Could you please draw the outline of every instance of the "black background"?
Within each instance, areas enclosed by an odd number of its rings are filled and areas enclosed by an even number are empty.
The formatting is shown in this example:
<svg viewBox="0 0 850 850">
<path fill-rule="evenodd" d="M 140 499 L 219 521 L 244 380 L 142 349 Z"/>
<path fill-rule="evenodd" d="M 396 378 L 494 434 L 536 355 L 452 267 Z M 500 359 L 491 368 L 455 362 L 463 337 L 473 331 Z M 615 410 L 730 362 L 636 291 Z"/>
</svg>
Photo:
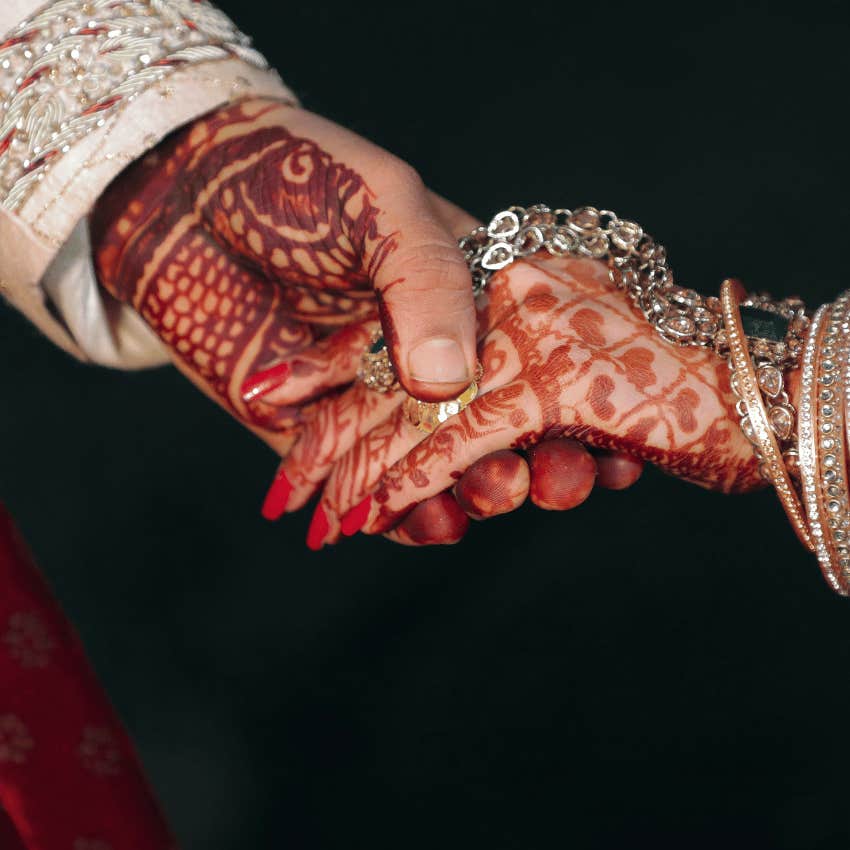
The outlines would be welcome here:
<svg viewBox="0 0 850 850">
<path fill-rule="evenodd" d="M 850 603 L 832 595 L 791 533 L 773 496 L 721 497 L 649 471 L 631 492 L 597 494 L 571 514 L 549 514 L 531 508 L 474 528 L 463 545 L 441 550 L 410 550 L 362 537 L 313 555 L 302 545 L 309 513 L 264 525 L 257 508 L 276 464 L 265 449 L 169 369 L 128 375 L 76 364 L 47 345 L 19 316 L 0 311 L 0 489 L 91 652 L 94 663 L 133 735 L 185 848 L 286 847 L 632 847 L 847 848 Z M 847 287 L 847 32 L 840 5 L 799 4 L 787 17 L 770 4 L 665 8 L 642 4 L 376 7 L 222 1 L 310 107 L 411 161 L 432 187 L 482 217 L 511 203 L 598 204 L 635 218 L 668 246 L 679 279 L 708 292 L 730 273 L 776 293 L 799 292 L 814 305 Z"/>
</svg>

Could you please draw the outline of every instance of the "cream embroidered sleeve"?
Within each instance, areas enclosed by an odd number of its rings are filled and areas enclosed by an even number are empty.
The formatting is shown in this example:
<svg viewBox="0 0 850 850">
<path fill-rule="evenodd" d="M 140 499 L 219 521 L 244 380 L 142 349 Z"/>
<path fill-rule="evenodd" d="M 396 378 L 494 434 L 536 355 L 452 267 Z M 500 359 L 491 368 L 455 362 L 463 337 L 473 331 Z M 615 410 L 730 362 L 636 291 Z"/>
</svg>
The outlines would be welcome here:
<svg viewBox="0 0 850 850">
<path fill-rule="evenodd" d="M 174 129 L 234 99 L 255 95 L 295 102 L 295 98 L 232 22 L 206 0 L 40 0 L 0 0 L 0 289 L 7 300 L 28 316 L 50 339 L 78 358 L 121 368 L 138 368 L 167 361 L 162 345 L 132 309 L 113 300 L 96 286 L 86 217 L 102 191 L 117 174 Z"/>
</svg>

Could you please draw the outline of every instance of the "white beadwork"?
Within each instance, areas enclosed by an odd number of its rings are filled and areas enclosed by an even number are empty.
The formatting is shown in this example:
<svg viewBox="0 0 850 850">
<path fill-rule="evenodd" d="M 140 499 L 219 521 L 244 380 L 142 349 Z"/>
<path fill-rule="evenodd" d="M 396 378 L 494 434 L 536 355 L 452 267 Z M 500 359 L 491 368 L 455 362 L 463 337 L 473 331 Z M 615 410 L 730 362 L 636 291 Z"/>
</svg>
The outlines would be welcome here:
<svg viewBox="0 0 850 850">
<path fill-rule="evenodd" d="M 54 161 L 69 151 L 75 142 L 105 123 L 113 113 L 176 70 L 191 64 L 237 57 L 261 70 L 269 67 L 261 55 L 250 46 L 250 42 L 223 13 L 204 0 L 126 0 L 58 0 L 48 5 L 0 39 L 0 205 L 11 210 L 18 208 Z"/>
</svg>

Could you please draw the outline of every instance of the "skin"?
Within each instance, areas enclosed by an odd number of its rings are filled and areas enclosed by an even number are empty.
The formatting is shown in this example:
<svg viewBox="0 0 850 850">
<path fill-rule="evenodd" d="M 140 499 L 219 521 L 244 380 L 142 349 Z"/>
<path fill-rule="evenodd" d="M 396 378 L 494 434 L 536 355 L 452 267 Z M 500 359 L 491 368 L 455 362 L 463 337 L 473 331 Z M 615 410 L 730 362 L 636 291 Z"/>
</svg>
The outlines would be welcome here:
<svg viewBox="0 0 850 850">
<path fill-rule="evenodd" d="M 595 486 L 613 490 L 627 489 L 637 482 L 643 470 L 643 461 L 623 453 L 597 451 L 569 438 L 551 439 L 524 452 L 505 450 L 495 452 L 473 463 L 459 479 L 452 492 L 458 505 L 471 519 L 484 520 L 518 509 L 529 496 L 533 503 L 542 509 L 564 511 L 577 507 L 586 500 Z M 384 533 L 386 538 L 412 545 L 444 545 L 459 542 L 459 538 L 448 534 L 442 539 L 433 537 L 427 542 L 411 542 L 407 529 L 411 520 L 408 515 L 394 529 Z M 357 519 L 357 530 L 361 529 L 371 510 L 371 495 L 360 502 L 363 507 Z M 448 503 L 439 497 L 433 497 L 420 504 L 429 504 L 433 512 L 444 510 L 448 513 Z"/>
<path fill-rule="evenodd" d="M 543 486 L 531 479 L 531 498 L 545 508 L 571 507 L 586 498 L 588 476 L 579 472 L 594 461 L 579 444 L 538 445 L 551 437 L 579 440 L 586 446 L 616 454 L 595 460 L 607 486 L 627 486 L 640 468 L 635 460 L 652 462 L 673 475 L 721 492 L 746 492 L 763 486 L 751 448 L 739 428 L 725 361 L 709 350 L 671 345 L 662 340 L 624 294 L 610 284 L 605 266 L 597 261 L 535 256 L 495 275 L 479 308 L 479 356 L 485 369 L 480 396 L 465 410 L 427 437 L 408 424 L 399 406 L 386 401 L 385 420 L 359 437 L 334 463 L 319 505 L 326 531 L 319 544 L 337 540 L 340 518 L 366 499 L 362 530 L 373 535 L 402 527 L 415 506 L 453 487 L 464 492 L 466 472 L 490 453 L 529 449 L 530 470 L 562 472 Z M 337 434 L 336 445 L 346 445 L 345 432 L 364 430 L 350 422 Z M 343 409 L 348 392 L 326 403 Z M 791 375 L 791 390 L 796 393 L 796 375 Z"/>
<path fill-rule="evenodd" d="M 382 325 L 402 382 L 420 398 L 454 397 L 466 384 L 426 384 L 411 377 L 405 368 L 406 352 L 417 338 L 457 332 L 469 350 L 470 373 L 475 367 L 475 317 L 469 274 L 456 247 L 456 237 L 476 226 L 475 219 L 425 189 L 410 167 L 358 137 L 312 114 L 273 102 L 252 99 L 218 110 L 168 138 L 149 156 L 127 169 L 108 189 L 92 214 L 91 226 L 96 267 L 101 284 L 116 298 L 133 306 L 161 338 L 179 370 L 284 457 L 292 452 L 291 479 L 276 477 L 269 516 L 300 507 L 316 492 L 338 457 L 393 410 L 403 393 L 382 397 L 358 387 L 342 395 L 344 402 L 332 403 L 329 391 L 350 380 L 373 331 Z M 478 472 L 479 487 L 511 491 L 508 501 L 478 493 L 479 518 L 514 508 L 525 498 L 531 473 L 523 461 L 503 470 L 508 479 L 500 483 L 493 463 Z M 444 537 L 428 542 L 447 542 L 455 537 L 457 511 L 440 497 L 429 509 Z M 424 540 L 422 533 L 411 530 L 410 540 Z"/>
<path fill-rule="evenodd" d="M 156 151 L 124 172 L 104 194 L 92 216 L 94 255 L 100 282 L 115 297 L 134 306 L 167 345 L 179 369 L 282 454 L 287 451 L 310 408 L 265 403 L 260 397 L 245 402 L 241 387 L 247 377 L 279 363 L 342 326 L 349 326 L 347 341 L 363 342 L 382 311 L 403 382 L 428 397 L 451 398 L 464 383 L 430 384 L 412 379 L 406 366 L 408 349 L 420 338 L 443 334 L 448 324 L 468 349 L 469 370 L 474 369 L 474 312 L 468 271 L 456 250 L 451 225 L 468 224 L 468 216 L 428 191 L 407 165 L 347 131 L 309 113 L 268 101 L 245 101 L 213 113 L 163 142 Z M 301 374 L 311 371 L 309 357 L 299 363 Z"/>
</svg>

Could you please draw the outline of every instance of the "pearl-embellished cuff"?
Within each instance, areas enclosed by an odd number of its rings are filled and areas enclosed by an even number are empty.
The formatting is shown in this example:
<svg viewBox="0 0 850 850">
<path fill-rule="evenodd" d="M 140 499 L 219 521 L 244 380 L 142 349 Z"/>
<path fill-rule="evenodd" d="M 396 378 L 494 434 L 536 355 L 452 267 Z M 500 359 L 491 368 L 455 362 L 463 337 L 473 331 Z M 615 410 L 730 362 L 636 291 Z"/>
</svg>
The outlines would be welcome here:
<svg viewBox="0 0 850 850">
<path fill-rule="evenodd" d="M 173 130 L 230 101 L 253 95 L 295 102 L 295 98 L 228 18 L 209 3 L 189 0 L 55 0 L 39 7 L 0 39 L 0 284 L 5 297 L 29 316 L 52 340 L 79 358 L 131 368 L 165 360 L 160 342 L 126 315 L 127 306 L 108 303 L 98 288 L 90 261 L 68 253 L 73 244 L 61 253 L 103 190 L 117 174 Z"/>
</svg>

